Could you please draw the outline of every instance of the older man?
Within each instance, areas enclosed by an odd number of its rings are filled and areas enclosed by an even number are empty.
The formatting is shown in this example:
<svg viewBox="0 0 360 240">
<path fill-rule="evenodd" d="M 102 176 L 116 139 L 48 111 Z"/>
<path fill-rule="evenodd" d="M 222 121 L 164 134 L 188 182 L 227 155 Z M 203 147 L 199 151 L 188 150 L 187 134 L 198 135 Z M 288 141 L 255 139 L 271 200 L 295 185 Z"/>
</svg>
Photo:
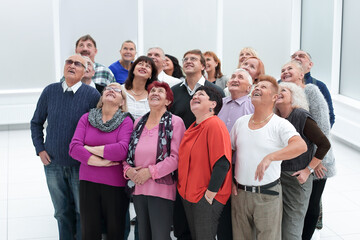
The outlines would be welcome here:
<svg viewBox="0 0 360 240">
<path fill-rule="evenodd" d="M 112 72 L 114 75 L 117 82 L 123 85 L 128 76 L 128 72 L 131 66 L 131 63 L 134 61 L 136 53 L 136 46 L 134 42 L 130 40 L 125 40 L 127 41 L 123 42 L 120 50 L 121 59 L 115 62 L 109 66 L 109 68 Z"/>
<path fill-rule="evenodd" d="M 98 84 L 94 83 L 92 80 L 92 78 L 95 74 L 95 68 L 94 70 L 95 65 L 89 57 L 85 56 L 82 57 L 86 60 L 87 68 L 83 77 L 81 80 L 83 83 L 88 85 L 92 87 L 97 89 L 101 95 L 102 93 L 103 89 L 104 91 L 105 86 Z"/>
<path fill-rule="evenodd" d="M 90 58 L 95 64 L 95 73 L 92 79 L 94 83 L 105 86 L 112 82 L 116 82 L 113 74 L 110 70 L 110 69 L 103 65 L 95 62 L 95 57 L 97 53 L 97 48 L 95 40 L 89 35 L 85 35 L 81 37 L 76 41 L 76 45 L 75 52 L 82 55 L 82 56 L 86 56 Z"/>
<path fill-rule="evenodd" d="M 301 65 L 303 69 L 304 73 L 305 84 L 309 84 L 310 83 L 318 86 L 321 92 L 326 100 L 328 104 L 329 109 L 329 113 L 331 128 L 335 122 L 335 118 L 333 106 L 331 95 L 325 83 L 312 77 L 310 73 L 310 71 L 314 64 L 312 61 L 311 55 L 308 53 L 302 50 L 298 50 L 291 56 L 292 60 L 298 61 Z"/>
<path fill-rule="evenodd" d="M 264 75 L 259 77 L 259 81 L 253 90 L 251 99 L 254 106 L 254 114 L 244 116 L 238 119 L 231 130 L 231 142 L 233 150 L 237 151 L 236 156 L 233 192 L 231 201 L 233 234 L 240 239 L 254 239 L 253 233 L 256 233 L 256 239 L 260 240 L 269 239 L 281 239 L 282 197 L 282 191 L 279 179 L 281 170 L 281 161 L 293 158 L 301 154 L 307 150 L 306 144 L 299 135 L 291 123 L 284 119 L 274 115 L 273 110 L 274 104 L 277 98 L 278 89 L 278 85 L 275 79 L 269 76 Z"/>
<path fill-rule="evenodd" d="M 181 82 L 181 80 L 177 78 L 167 75 L 163 70 L 165 62 L 165 54 L 163 50 L 159 47 L 154 47 L 149 49 L 147 55 L 148 57 L 152 58 L 157 68 L 157 77 L 159 81 L 162 81 L 168 83 L 170 87 L 171 87 Z"/>
<path fill-rule="evenodd" d="M 51 84 L 44 89 L 38 101 L 34 115 L 31 121 L 31 135 L 36 152 L 44 166 L 46 179 L 48 187 L 55 211 L 54 216 L 58 223 L 59 235 L 59 239 L 81 239 L 79 199 L 79 162 L 73 159 L 69 155 L 69 145 L 79 119 L 85 113 L 96 106 L 100 96 L 97 90 L 81 82 L 86 69 L 86 61 L 81 55 L 72 55 L 65 61 L 64 72 L 65 81 Z M 46 136 L 45 141 L 43 132 L 45 121 L 47 121 Z"/>
<path fill-rule="evenodd" d="M 252 84 L 252 78 L 246 70 L 240 68 L 235 70 L 231 76 L 228 82 L 228 89 L 231 95 L 227 97 L 223 98 L 223 106 L 221 110 L 217 116 L 225 123 L 228 130 L 230 134 L 230 132 L 237 119 L 245 115 L 254 113 L 254 107 L 252 103 L 249 95 L 251 90 Z M 232 231 L 231 214 L 231 199 L 229 199 L 224 208 L 220 217 L 219 222 L 217 234 L 217 238 L 220 240 L 233 239 Z M 233 156 L 232 164 L 234 164 L 236 153 L 236 151 Z"/>
</svg>

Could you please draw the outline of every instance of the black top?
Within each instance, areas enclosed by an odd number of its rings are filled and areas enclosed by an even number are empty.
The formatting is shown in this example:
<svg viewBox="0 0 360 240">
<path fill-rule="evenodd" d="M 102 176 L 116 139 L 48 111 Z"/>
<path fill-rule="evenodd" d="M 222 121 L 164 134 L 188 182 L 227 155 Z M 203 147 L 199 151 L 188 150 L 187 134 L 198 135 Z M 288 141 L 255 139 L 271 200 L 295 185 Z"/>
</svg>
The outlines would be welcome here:
<svg viewBox="0 0 360 240">
<path fill-rule="evenodd" d="M 187 88 L 184 83 L 180 83 L 175 85 L 171 88 L 172 90 L 174 95 L 174 99 L 170 112 L 180 117 L 181 117 L 184 122 L 186 129 L 190 128 L 189 127 L 196 119 L 190 108 L 190 101 L 192 97 L 188 92 Z M 204 86 L 209 87 L 211 87 L 215 89 L 220 93 L 222 97 L 226 97 L 222 89 L 216 85 L 206 80 Z"/>
</svg>

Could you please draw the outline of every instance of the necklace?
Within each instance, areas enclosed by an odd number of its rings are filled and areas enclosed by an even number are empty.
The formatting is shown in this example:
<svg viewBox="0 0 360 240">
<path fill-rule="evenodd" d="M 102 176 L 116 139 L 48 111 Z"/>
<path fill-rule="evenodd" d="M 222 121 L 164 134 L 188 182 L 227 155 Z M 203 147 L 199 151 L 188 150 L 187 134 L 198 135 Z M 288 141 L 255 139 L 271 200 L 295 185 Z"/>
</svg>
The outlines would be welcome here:
<svg viewBox="0 0 360 240">
<path fill-rule="evenodd" d="M 144 90 L 140 93 L 139 94 L 135 93 L 132 89 L 130 90 L 134 95 L 135 96 L 141 96 L 144 92 L 146 90 Z"/>
<path fill-rule="evenodd" d="M 258 125 L 263 123 L 269 119 L 274 113 L 271 113 L 270 115 L 263 120 L 259 122 L 255 122 L 253 119 L 253 115 L 251 118 L 251 122 L 255 125 Z"/>
</svg>

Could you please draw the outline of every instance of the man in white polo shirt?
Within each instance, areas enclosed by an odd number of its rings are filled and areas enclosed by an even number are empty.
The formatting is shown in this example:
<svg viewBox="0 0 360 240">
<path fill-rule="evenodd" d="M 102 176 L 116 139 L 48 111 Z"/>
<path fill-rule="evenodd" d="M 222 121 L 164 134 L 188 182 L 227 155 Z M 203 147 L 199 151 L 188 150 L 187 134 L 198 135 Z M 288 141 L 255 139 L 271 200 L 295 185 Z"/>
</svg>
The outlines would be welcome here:
<svg viewBox="0 0 360 240">
<path fill-rule="evenodd" d="M 306 144 L 299 135 L 291 123 L 273 113 L 273 107 L 277 98 L 278 88 L 277 81 L 272 77 L 264 75 L 259 77 L 259 81 L 252 93 L 251 99 L 255 109 L 254 114 L 244 116 L 238 119 L 231 130 L 231 137 L 232 149 L 236 151 L 235 174 L 234 173 L 233 193 L 231 198 L 233 235 L 241 239 L 254 239 L 254 232 L 257 240 L 268 239 L 281 239 L 282 201 L 282 191 L 279 179 L 281 170 L 281 161 L 291 159 L 301 154 L 307 150 Z"/>
</svg>

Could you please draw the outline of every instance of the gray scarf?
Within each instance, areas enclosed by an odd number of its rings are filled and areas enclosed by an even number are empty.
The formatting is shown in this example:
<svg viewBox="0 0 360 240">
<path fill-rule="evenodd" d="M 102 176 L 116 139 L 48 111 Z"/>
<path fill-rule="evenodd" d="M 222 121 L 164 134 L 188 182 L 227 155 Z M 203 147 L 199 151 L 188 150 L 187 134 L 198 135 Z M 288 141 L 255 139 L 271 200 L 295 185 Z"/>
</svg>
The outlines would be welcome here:
<svg viewBox="0 0 360 240">
<path fill-rule="evenodd" d="M 119 126 L 128 115 L 133 121 L 135 121 L 134 120 L 130 113 L 126 112 L 122 112 L 120 108 L 110 120 L 104 123 L 103 124 L 102 117 L 102 109 L 100 108 L 94 108 L 92 109 L 91 109 L 88 116 L 88 120 L 91 125 L 96 128 L 104 132 L 111 132 L 119 127 Z"/>
</svg>

